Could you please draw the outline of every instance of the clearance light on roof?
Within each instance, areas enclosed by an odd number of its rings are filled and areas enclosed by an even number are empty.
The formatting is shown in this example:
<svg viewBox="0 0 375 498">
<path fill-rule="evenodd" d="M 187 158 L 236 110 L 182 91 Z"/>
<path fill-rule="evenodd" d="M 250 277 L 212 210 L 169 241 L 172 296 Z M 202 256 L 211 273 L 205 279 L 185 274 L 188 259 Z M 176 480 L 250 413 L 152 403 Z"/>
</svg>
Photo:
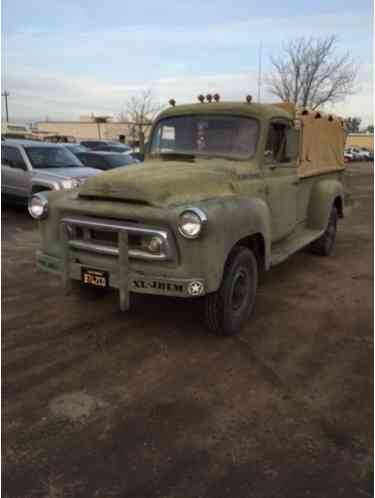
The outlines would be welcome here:
<svg viewBox="0 0 375 498">
<path fill-rule="evenodd" d="M 251 95 L 247 95 L 246 97 L 246 101 L 249 105 L 250 104 L 252 100 L 252 96 Z"/>
<path fill-rule="evenodd" d="M 217 93 L 215 93 L 213 97 L 215 101 L 215 102 L 219 102 L 220 98 L 220 95 Z"/>
<path fill-rule="evenodd" d="M 213 98 L 211 94 L 207 94 L 206 97 L 207 102 L 210 103 L 212 102 Z"/>
<path fill-rule="evenodd" d="M 201 95 L 197 95 L 199 96 L 197 97 L 200 102 L 203 103 L 204 103 L 205 98 L 204 95 L 200 94 Z"/>
<path fill-rule="evenodd" d="M 170 98 L 169 103 L 173 108 L 176 104 L 176 103 L 175 99 L 171 99 Z"/>
</svg>

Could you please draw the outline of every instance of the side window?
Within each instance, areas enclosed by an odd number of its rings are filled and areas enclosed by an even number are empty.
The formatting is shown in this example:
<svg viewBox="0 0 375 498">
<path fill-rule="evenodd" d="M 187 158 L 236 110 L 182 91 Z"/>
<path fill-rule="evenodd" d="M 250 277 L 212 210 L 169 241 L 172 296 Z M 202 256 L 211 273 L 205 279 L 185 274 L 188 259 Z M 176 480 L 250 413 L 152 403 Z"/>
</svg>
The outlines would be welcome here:
<svg viewBox="0 0 375 498">
<path fill-rule="evenodd" d="M 8 146 L 7 148 L 6 146 L 7 151 L 6 152 L 7 164 L 11 167 L 17 169 L 27 170 L 27 168 L 23 158 L 20 152 L 17 148 Z"/>
<path fill-rule="evenodd" d="M 83 165 L 87 165 L 86 162 L 86 154 L 82 153 L 78 153 L 77 156 L 77 157 L 79 160 Z"/>
<path fill-rule="evenodd" d="M 1 163 L 4 165 L 8 165 L 7 156 L 7 147 L 3 145 L 1 147 L 1 157 L 2 155 Z"/>
<path fill-rule="evenodd" d="M 267 163 L 271 163 L 282 162 L 286 160 L 285 156 L 286 136 L 286 130 L 287 128 L 285 124 L 275 123 L 271 123 L 268 134 L 267 141 L 264 152 L 264 156 Z"/>
</svg>

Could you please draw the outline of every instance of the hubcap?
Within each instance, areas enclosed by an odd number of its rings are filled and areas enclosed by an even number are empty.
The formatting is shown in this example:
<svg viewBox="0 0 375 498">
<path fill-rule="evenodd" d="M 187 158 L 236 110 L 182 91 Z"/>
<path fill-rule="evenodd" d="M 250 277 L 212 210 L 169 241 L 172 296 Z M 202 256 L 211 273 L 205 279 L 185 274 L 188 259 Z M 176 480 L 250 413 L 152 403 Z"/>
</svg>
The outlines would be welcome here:
<svg viewBox="0 0 375 498">
<path fill-rule="evenodd" d="M 232 307 L 233 311 L 238 311 L 243 305 L 246 299 L 248 293 L 249 285 L 249 278 L 247 272 L 243 269 L 239 269 L 236 274 L 234 280 L 232 290 L 232 299 L 231 297 Z"/>
</svg>

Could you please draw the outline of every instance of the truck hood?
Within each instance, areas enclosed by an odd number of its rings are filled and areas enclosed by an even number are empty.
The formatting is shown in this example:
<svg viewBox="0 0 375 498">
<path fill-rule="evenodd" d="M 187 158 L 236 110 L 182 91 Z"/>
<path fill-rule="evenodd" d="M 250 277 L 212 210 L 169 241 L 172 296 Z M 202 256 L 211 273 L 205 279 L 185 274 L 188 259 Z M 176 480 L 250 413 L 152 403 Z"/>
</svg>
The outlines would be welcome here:
<svg viewBox="0 0 375 498">
<path fill-rule="evenodd" d="M 139 203 L 159 207 L 182 204 L 220 196 L 229 196 L 234 194 L 235 190 L 232 181 L 237 178 L 235 166 L 232 162 L 212 159 L 191 163 L 170 161 L 166 162 L 156 161 L 129 166 L 125 168 L 110 170 L 98 176 L 91 177 L 79 188 L 79 196 L 84 197 L 92 197 L 104 199 L 118 199 L 127 202 Z"/>
</svg>

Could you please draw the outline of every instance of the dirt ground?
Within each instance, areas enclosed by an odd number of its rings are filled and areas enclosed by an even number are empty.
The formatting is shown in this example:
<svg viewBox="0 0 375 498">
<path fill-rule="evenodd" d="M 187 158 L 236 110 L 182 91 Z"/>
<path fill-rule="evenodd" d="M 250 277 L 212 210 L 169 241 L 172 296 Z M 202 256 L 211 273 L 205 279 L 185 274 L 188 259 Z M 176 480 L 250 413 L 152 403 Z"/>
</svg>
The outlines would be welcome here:
<svg viewBox="0 0 375 498">
<path fill-rule="evenodd" d="M 350 165 L 345 176 L 352 204 L 339 228 L 336 256 L 324 259 L 302 251 L 264 276 L 253 317 L 238 338 L 221 339 L 209 334 L 201 324 L 201 303 L 165 298 L 137 297 L 129 314 L 119 312 L 117 295 L 111 292 L 101 297 L 78 295 L 64 296 L 57 278 L 36 270 L 34 254 L 39 242 L 35 223 L 23 209 L 3 208 L 3 335 L 3 454 L 6 494 L 8 498 L 33 497 L 215 498 L 372 497 L 373 427 L 373 165 L 367 164 Z"/>
</svg>

